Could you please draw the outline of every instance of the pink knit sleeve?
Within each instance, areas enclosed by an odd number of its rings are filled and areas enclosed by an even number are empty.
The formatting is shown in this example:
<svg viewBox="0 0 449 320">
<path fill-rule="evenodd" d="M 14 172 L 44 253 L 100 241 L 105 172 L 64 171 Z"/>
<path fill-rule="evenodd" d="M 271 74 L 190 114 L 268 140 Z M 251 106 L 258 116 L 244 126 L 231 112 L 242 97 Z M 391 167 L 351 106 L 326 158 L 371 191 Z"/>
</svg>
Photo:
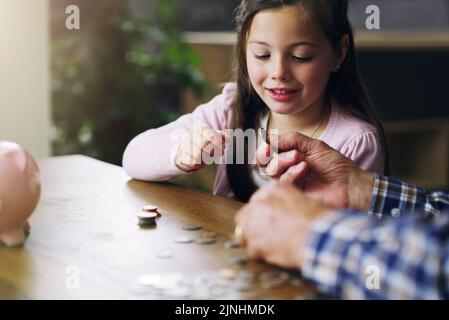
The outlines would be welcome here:
<svg viewBox="0 0 449 320">
<path fill-rule="evenodd" d="M 122 162 L 125 172 L 133 178 L 141 180 L 156 181 L 163 181 L 186 173 L 177 168 L 174 162 L 177 150 L 183 138 L 189 134 L 192 129 L 194 124 L 199 123 L 207 124 L 218 130 L 222 130 L 228 128 L 231 122 L 231 108 L 235 94 L 235 84 L 227 84 L 224 88 L 222 93 L 214 98 L 209 102 L 198 107 L 191 114 L 186 114 L 180 117 L 175 121 L 157 129 L 151 129 L 140 134 L 130 141 L 124 153 Z"/>
<path fill-rule="evenodd" d="M 384 169 L 384 161 L 382 145 L 378 136 L 375 132 L 369 131 L 371 132 L 366 132 L 359 135 L 350 141 L 349 141 L 341 148 L 340 152 L 348 158 L 354 161 L 360 167 L 365 170 L 373 172 L 377 172 L 383 175 Z"/>
</svg>

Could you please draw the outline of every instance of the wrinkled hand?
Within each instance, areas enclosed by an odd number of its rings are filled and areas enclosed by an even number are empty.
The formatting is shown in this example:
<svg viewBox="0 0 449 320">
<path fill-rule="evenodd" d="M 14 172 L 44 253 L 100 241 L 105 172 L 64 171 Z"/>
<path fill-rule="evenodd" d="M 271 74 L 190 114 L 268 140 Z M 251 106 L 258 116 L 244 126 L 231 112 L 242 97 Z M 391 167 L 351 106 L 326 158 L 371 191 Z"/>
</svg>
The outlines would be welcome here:
<svg viewBox="0 0 449 320">
<path fill-rule="evenodd" d="M 365 211 L 371 194 L 372 178 L 371 174 L 363 171 L 353 162 L 320 140 L 316 140 L 297 133 L 291 133 L 286 135 L 276 136 L 270 136 L 270 145 L 278 150 L 278 154 L 276 154 L 265 164 L 258 160 L 259 166 L 265 166 L 266 173 L 273 178 L 277 178 L 282 182 L 294 184 L 306 193 L 311 198 L 322 201 L 336 209 L 343 208 L 350 208 Z M 257 150 L 256 159 L 266 159 L 268 145 L 263 145 Z"/>
<path fill-rule="evenodd" d="M 212 164 L 214 160 L 214 157 L 222 156 L 224 152 L 225 143 L 228 139 L 224 132 L 218 131 L 206 124 L 201 125 L 195 125 L 190 134 L 182 142 L 178 149 L 175 159 L 175 165 L 180 169 L 186 172 L 196 171 L 204 167 L 208 164 Z"/>
<path fill-rule="evenodd" d="M 267 185 L 255 193 L 248 204 L 238 211 L 234 221 L 241 227 L 243 240 L 249 256 L 255 259 L 262 259 L 270 263 L 286 268 L 297 268 L 301 266 L 302 256 L 302 248 L 306 241 L 307 234 L 313 221 L 317 218 L 332 213 L 328 207 L 305 196 L 301 191 L 289 184 L 275 182 Z"/>
</svg>

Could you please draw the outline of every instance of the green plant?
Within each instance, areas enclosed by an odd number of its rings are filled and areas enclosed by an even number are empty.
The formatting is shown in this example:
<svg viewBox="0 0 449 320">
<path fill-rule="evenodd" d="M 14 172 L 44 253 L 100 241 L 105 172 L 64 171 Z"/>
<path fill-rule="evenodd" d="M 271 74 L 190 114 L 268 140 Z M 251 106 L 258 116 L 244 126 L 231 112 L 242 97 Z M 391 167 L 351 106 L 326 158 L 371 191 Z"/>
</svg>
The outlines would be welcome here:
<svg viewBox="0 0 449 320">
<path fill-rule="evenodd" d="M 79 5 L 82 16 L 81 31 L 61 31 L 56 27 L 64 24 L 65 16 L 57 13 L 64 4 L 59 0 L 52 0 L 52 89 L 53 119 L 54 125 L 53 146 L 54 154 L 80 153 L 120 165 L 123 151 L 129 141 L 140 132 L 163 125 L 177 118 L 181 111 L 181 90 L 189 87 L 200 96 L 208 86 L 199 69 L 199 58 L 182 40 L 179 32 L 173 26 L 177 17 L 175 8 L 170 1 L 154 1 L 151 14 L 137 14 L 130 9 L 126 2 L 118 0 L 99 0 L 94 2 L 86 0 L 70 1 L 70 3 Z"/>
</svg>

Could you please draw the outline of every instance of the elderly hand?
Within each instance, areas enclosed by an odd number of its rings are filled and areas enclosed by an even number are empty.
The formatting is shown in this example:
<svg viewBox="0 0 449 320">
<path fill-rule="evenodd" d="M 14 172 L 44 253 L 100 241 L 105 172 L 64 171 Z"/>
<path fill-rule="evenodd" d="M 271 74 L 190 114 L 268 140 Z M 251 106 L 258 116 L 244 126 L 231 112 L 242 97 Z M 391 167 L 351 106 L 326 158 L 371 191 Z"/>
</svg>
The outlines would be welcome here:
<svg viewBox="0 0 449 320">
<path fill-rule="evenodd" d="M 321 201 L 335 208 L 349 208 L 364 211 L 368 209 L 372 188 L 373 174 L 360 169 L 357 165 L 332 148 L 322 141 L 313 139 L 297 133 L 278 136 L 270 136 L 270 143 L 271 147 L 277 148 L 279 153 L 274 155 L 269 162 L 265 161 L 265 166 L 262 159 L 266 159 L 266 155 L 269 145 L 262 145 L 257 151 L 256 157 L 260 166 L 264 166 L 268 175 L 281 181 L 294 184 L 303 190 L 307 196 Z"/>
<path fill-rule="evenodd" d="M 286 268 L 297 268 L 301 266 L 302 256 L 302 248 L 306 241 L 307 234 L 311 225 L 315 219 L 331 213 L 330 209 L 323 204 L 308 198 L 300 191 L 290 184 L 275 182 L 262 188 L 254 194 L 249 203 L 242 208 L 237 214 L 234 220 L 242 232 L 240 240 L 246 244 L 247 252 L 251 258 L 259 258 L 276 265 Z"/>
</svg>

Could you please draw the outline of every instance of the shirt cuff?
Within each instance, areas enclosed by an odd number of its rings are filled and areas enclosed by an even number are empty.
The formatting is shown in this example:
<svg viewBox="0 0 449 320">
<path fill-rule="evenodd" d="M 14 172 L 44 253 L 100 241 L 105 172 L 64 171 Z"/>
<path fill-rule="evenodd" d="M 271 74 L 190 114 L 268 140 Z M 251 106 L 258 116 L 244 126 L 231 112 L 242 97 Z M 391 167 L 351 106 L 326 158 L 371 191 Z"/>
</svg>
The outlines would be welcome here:
<svg viewBox="0 0 449 320">
<path fill-rule="evenodd" d="M 426 201 L 426 191 L 416 186 L 375 173 L 370 206 L 367 214 L 375 216 L 379 220 L 386 216 L 396 218 L 406 212 L 411 212 L 419 209 L 423 209 Z"/>
</svg>

